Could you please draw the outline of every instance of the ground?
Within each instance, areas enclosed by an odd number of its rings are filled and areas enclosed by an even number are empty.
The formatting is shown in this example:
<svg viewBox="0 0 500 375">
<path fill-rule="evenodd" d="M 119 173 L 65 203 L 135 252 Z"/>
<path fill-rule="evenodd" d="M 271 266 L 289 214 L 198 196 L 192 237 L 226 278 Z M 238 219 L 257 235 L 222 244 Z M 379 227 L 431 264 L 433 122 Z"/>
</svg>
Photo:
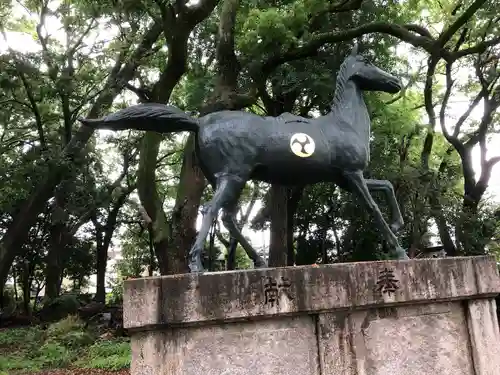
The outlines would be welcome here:
<svg viewBox="0 0 500 375">
<path fill-rule="evenodd" d="M 109 331 L 104 331 L 95 327 L 87 327 L 76 317 L 70 316 L 47 327 L 39 326 L 34 326 L 19 328 L 0 329 L 0 375 L 14 374 L 63 375 L 80 375 L 89 374 L 122 375 L 129 374 L 130 358 L 130 344 L 128 338 L 116 337 Z"/>
</svg>

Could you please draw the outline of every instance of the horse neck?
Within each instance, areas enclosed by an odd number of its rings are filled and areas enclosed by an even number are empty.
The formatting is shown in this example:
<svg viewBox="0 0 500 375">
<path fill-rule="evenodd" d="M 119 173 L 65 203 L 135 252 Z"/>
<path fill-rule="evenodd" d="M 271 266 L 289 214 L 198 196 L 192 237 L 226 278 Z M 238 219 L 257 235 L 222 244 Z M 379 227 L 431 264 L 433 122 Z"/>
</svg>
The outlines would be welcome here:
<svg viewBox="0 0 500 375">
<path fill-rule="evenodd" d="M 361 140 L 367 144 L 369 143 L 370 135 L 370 120 L 368 111 L 361 91 L 357 85 L 351 80 L 347 80 L 343 86 L 343 87 L 337 89 L 332 105 L 331 111 L 327 116 L 331 117 L 329 123 L 331 127 L 333 121 L 335 127 L 339 127 L 345 129 L 349 129 L 356 133 Z"/>
</svg>

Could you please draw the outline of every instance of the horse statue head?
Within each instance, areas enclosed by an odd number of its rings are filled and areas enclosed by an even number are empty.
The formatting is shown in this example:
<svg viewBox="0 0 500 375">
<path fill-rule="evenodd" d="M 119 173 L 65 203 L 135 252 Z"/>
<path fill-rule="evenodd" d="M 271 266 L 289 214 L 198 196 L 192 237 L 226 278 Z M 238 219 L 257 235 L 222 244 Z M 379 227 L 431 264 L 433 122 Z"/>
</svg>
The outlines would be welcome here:
<svg viewBox="0 0 500 375">
<path fill-rule="evenodd" d="M 358 53 L 358 45 L 355 45 L 350 54 L 345 60 L 344 63 L 347 69 L 346 76 L 351 80 L 356 83 L 359 88 L 364 91 L 380 91 L 390 93 L 397 93 L 402 89 L 402 85 L 400 79 L 385 71 L 379 68 L 370 62 L 363 56 Z"/>
</svg>

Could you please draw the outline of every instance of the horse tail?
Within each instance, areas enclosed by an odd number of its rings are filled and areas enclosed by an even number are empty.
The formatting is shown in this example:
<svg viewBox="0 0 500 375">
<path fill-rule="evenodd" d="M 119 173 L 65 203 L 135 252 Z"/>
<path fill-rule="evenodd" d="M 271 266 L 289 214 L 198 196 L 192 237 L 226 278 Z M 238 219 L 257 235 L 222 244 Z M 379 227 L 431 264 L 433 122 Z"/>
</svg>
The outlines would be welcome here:
<svg viewBox="0 0 500 375">
<path fill-rule="evenodd" d="M 78 120 L 85 125 L 94 128 L 106 129 L 115 131 L 120 130 L 132 129 L 144 131 L 152 131 L 160 133 L 171 133 L 185 131 L 198 132 L 199 128 L 199 123 L 197 119 L 192 117 L 178 108 L 174 106 L 155 103 L 144 103 L 125 108 L 102 118 L 98 119 L 87 119 L 79 118 Z"/>
</svg>

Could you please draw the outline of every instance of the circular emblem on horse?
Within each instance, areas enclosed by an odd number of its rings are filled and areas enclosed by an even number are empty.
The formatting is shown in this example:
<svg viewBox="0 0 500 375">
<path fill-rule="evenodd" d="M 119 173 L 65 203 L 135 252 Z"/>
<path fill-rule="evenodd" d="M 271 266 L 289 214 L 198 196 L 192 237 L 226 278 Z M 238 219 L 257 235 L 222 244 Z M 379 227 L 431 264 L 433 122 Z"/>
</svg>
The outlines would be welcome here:
<svg viewBox="0 0 500 375">
<path fill-rule="evenodd" d="M 315 149 L 315 143 L 313 139 L 308 135 L 304 133 L 294 133 L 290 139 L 290 147 L 292 152 L 296 155 L 300 157 L 310 157 L 314 153 Z"/>
</svg>

